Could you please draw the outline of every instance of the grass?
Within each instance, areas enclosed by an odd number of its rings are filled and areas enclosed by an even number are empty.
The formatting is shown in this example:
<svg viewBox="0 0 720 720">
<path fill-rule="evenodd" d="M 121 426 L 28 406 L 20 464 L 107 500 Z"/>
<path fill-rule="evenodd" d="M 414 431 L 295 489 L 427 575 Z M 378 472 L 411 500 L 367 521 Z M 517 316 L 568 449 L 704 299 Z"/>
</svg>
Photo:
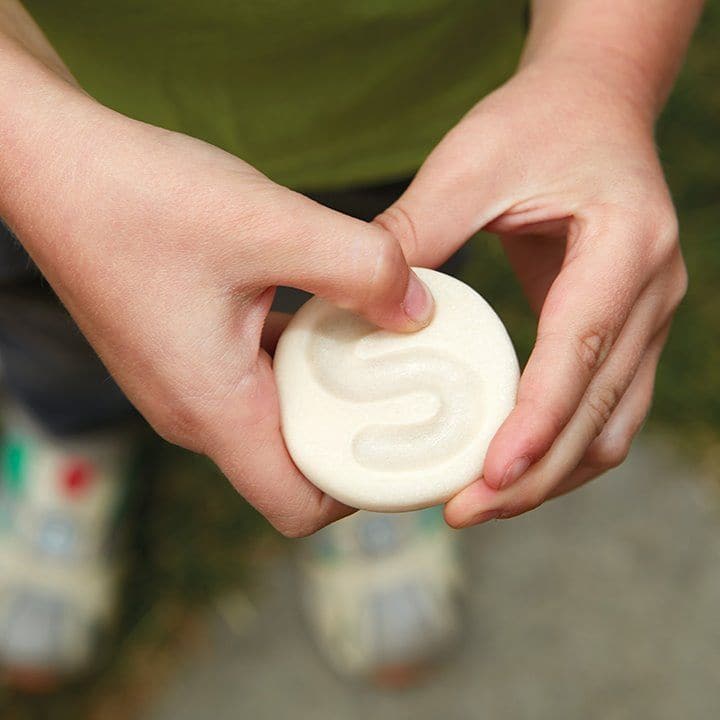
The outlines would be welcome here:
<svg viewBox="0 0 720 720">
<path fill-rule="evenodd" d="M 245 583 L 248 570 L 267 549 L 258 539 L 268 537 L 258 516 L 240 503 L 229 485 L 221 480 L 207 462 L 164 448 L 158 458 L 163 469 L 160 483 L 149 479 L 149 487 L 141 497 L 135 559 L 129 578 L 127 603 L 118 633 L 116 650 L 101 674 L 54 697 L 32 701 L 0 693 L 0 716 L 7 720 L 100 718 L 110 720 L 132 717 L 132 710 L 162 681 L 164 672 L 173 666 L 173 657 L 195 637 L 195 610 L 225 590 Z M 659 373 L 651 427 L 698 456 L 717 457 L 720 443 L 720 241 L 720 59 L 715 48 L 720 31 L 720 6 L 710 4 L 674 94 L 659 126 L 658 142 L 680 216 L 683 246 L 691 278 L 689 294 L 679 311 Z M 496 242 L 483 237 L 474 246 L 467 275 L 492 300 L 511 329 L 521 355 L 526 357 L 534 337 L 534 323 Z"/>
</svg>

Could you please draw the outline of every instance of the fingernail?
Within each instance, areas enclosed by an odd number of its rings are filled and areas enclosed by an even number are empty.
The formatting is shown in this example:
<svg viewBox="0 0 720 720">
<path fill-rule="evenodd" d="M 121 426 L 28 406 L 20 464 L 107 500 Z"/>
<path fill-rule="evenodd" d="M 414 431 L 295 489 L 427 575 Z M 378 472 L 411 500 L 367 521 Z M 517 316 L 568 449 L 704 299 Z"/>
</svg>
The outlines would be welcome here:
<svg viewBox="0 0 720 720">
<path fill-rule="evenodd" d="M 460 523 L 455 525 L 458 529 L 481 524 L 485 522 L 499 518 L 502 513 L 501 509 L 485 510 L 478 514 L 472 515 Z"/>
<path fill-rule="evenodd" d="M 428 288 L 417 276 L 413 271 L 410 271 L 408 284 L 402 306 L 407 316 L 415 323 L 421 326 L 427 325 L 430 321 L 434 312 L 434 300 Z"/>
<path fill-rule="evenodd" d="M 507 468 L 500 484 L 499 489 L 503 489 L 517 482 L 522 475 L 526 472 L 531 463 L 530 459 L 527 457 L 521 457 L 514 460 Z"/>
</svg>

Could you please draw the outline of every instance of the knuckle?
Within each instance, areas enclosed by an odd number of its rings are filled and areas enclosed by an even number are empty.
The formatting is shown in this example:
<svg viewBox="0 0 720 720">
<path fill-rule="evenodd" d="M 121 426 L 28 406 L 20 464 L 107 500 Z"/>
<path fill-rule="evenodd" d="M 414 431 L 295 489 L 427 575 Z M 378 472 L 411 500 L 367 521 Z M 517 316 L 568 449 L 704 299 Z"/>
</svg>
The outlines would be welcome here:
<svg viewBox="0 0 720 720">
<path fill-rule="evenodd" d="M 380 303 L 395 295 L 401 295 L 405 287 L 399 287 L 398 278 L 398 268 L 404 266 L 404 258 L 399 243 L 389 234 L 384 232 L 379 234 L 376 243 L 376 250 L 375 261 L 368 281 L 366 299 L 368 305 Z"/>
<path fill-rule="evenodd" d="M 497 519 L 510 519 L 534 510 L 541 506 L 546 501 L 546 495 L 544 491 L 538 490 L 526 492 L 522 498 L 506 506 Z"/>
<path fill-rule="evenodd" d="M 679 223 L 676 211 L 672 204 L 668 204 L 658 212 L 657 217 L 658 226 L 657 235 L 659 243 L 669 248 L 673 248 L 678 245 L 679 237 Z"/>
<path fill-rule="evenodd" d="M 628 435 L 621 436 L 612 436 L 602 437 L 592 444 L 587 453 L 586 462 L 591 466 L 602 470 L 606 470 L 617 467 L 623 463 L 627 457 L 629 453 L 632 441 L 632 437 Z"/>
<path fill-rule="evenodd" d="M 594 373 L 607 356 L 613 344 L 615 337 L 615 331 L 600 324 L 596 324 L 577 334 L 570 334 L 564 330 L 551 330 L 545 327 L 541 319 L 535 349 L 544 356 L 557 355 L 560 348 L 565 352 L 569 352 L 570 361 L 575 360 L 583 376 Z"/>
<path fill-rule="evenodd" d="M 649 214 L 649 218 L 646 222 L 644 230 L 650 244 L 650 253 L 657 263 L 661 264 L 666 262 L 677 252 L 679 245 L 679 228 L 677 215 L 673 205 L 669 203 L 658 208 L 653 212 Z"/>
<path fill-rule="evenodd" d="M 600 388 L 595 389 L 588 393 L 586 404 L 588 414 L 596 435 L 600 434 L 610 418 L 620 399 L 620 393 L 615 386 L 605 386 Z"/>
<path fill-rule="evenodd" d="M 319 518 L 310 518 L 295 516 L 284 516 L 280 518 L 274 518 L 270 520 L 273 527 L 285 537 L 289 539 L 298 539 L 310 536 L 322 528 L 324 525 Z"/>
<path fill-rule="evenodd" d="M 688 272 L 678 247 L 676 256 L 676 260 L 662 284 L 658 290 L 658 302 L 661 306 L 659 319 L 662 324 L 669 322 L 687 294 L 689 282 Z"/>
<path fill-rule="evenodd" d="M 291 539 L 298 539 L 312 535 L 327 524 L 327 515 L 323 508 L 323 504 L 313 492 L 309 494 L 301 494 L 291 501 L 280 511 L 274 508 L 272 513 L 267 516 L 272 525 L 285 537 Z"/>
<path fill-rule="evenodd" d="M 411 258 L 414 257 L 418 249 L 418 238 L 415 226 L 409 213 L 399 204 L 395 204 L 388 208 L 374 219 L 374 223 L 380 226 L 394 237 L 400 245 L 407 256 Z"/>
<path fill-rule="evenodd" d="M 679 257 L 674 276 L 674 291 L 671 299 L 673 308 L 676 308 L 682 301 L 687 294 L 689 283 L 689 277 L 686 265 L 681 256 Z"/>
<path fill-rule="evenodd" d="M 609 332 L 599 329 L 593 329 L 579 336 L 575 345 L 576 355 L 584 371 L 589 372 L 593 372 L 604 360 L 612 343 L 612 339 Z"/>
</svg>

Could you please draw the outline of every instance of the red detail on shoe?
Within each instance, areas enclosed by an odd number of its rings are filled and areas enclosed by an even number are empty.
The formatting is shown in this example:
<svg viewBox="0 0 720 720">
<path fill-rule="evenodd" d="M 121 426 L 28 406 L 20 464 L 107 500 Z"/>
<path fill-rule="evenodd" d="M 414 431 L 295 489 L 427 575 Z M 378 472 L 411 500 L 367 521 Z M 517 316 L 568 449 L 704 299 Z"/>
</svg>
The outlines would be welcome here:
<svg viewBox="0 0 720 720">
<path fill-rule="evenodd" d="M 65 468 L 61 478 L 62 486 L 66 494 L 75 497 L 81 495 L 92 485 L 94 473 L 92 466 L 86 461 L 79 460 L 71 463 Z"/>
</svg>

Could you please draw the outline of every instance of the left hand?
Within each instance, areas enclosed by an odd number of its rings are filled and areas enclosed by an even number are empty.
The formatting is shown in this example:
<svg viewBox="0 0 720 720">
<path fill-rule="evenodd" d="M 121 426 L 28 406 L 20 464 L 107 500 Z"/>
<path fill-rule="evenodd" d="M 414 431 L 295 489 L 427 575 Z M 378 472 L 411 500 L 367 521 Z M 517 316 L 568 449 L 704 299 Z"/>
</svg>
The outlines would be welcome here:
<svg viewBox="0 0 720 720">
<path fill-rule="evenodd" d="M 676 217 L 655 149 L 650 115 L 626 89 L 614 87 L 596 74 L 572 65 L 547 62 L 523 67 L 513 79 L 475 106 L 432 152 L 403 196 L 375 221 L 398 237 L 412 265 L 437 266 L 481 228 L 499 234 L 508 258 L 539 318 L 536 344 L 521 379 L 517 406 L 496 434 L 487 454 L 483 476 L 458 494 L 445 507 L 448 524 L 461 527 L 496 517 L 511 517 L 537 507 L 547 499 L 572 489 L 622 462 L 649 409 L 657 364 L 674 311 L 685 293 L 687 277 L 678 242 Z"/>
</svg>

